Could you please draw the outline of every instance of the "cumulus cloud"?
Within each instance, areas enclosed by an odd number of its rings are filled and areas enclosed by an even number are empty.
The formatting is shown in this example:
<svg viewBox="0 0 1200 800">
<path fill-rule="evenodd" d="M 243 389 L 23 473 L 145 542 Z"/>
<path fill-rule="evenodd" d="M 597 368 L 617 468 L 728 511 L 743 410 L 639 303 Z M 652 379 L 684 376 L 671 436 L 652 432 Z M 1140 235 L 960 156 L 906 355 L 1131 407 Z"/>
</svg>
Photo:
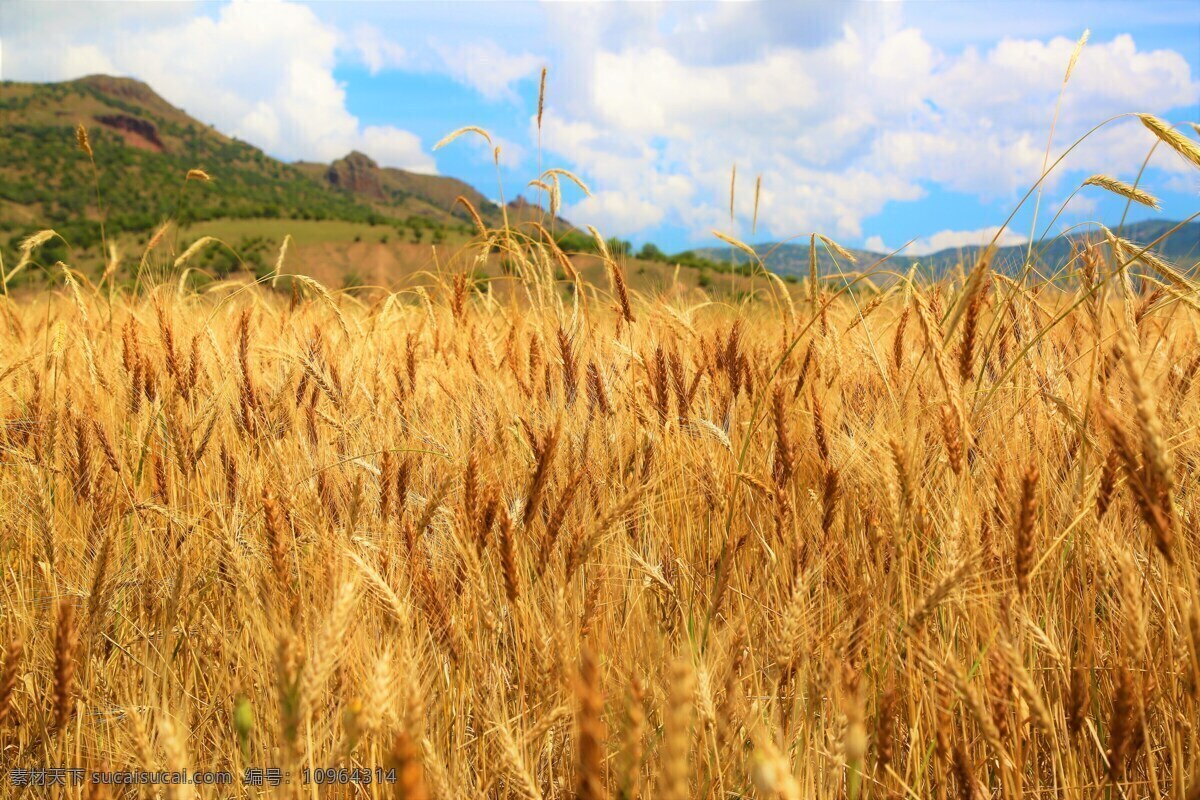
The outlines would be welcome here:
<svg viewBox="0 0 1200 800">
<path fill-rule="evenodd" d="M 373 154 L 382 164 L 427 172 L 435 171 L 434 162 L 414 134 L 392 126 L 365 127 L 346 108 L 345 88 L 333 77 L 340 47 L 344 44 L 338 31 L 318 18 L 311 7 L 278 0 L 235 0 L 209 16 L 193 13 L 163 20 L 151 27 L 134 26 L 116 18 L 114 30 L 101 42 L 71 39 L 68 31 L 55 44 L 56 58 L 44 59 L 45 45 L 37 25 L 5 37 L 5 76 L 11 79 L 63 80 L 94 72 L 114 73 L 143 79 L 168 100 L 202 120 L 284 159 L 333 160 L 356 148 Z M 400 57 L 397 49 L 369 36 L 362 40 L 361 58 L 380 67 Z M 23 12 L 32 18 L 43 11 L 35 4 Z"/>
<path fill-rule="evenodd" d="M 390 126 L 368 126 L 363 128 L 360 137 L 361 145 L 358 149 L 368 154 L 379 163 L 385 166 L 401 166 L 416 163 L 418 168 L 424 168 L 429 160 L 424 153 L 420 139 L 413 133 Z"/>
<path fill-rule="evenodd" d="M 665 222 L 684 227 L 700 238 L 714 225 L 728 227 L 728 191 L 732 163 L 744 178 L 736 204 L 741 219 L 750 219 L 754 175 L 764 175 L 758 229 L 776 237 L 817 230 L 853 241 L 862 236 L 863 223 L 892 203 L 918 200 L 933 186 L 989 201 L 1013 201 L 1038 179 L 1046 154 L 1046 138 L 1074 39 L 1001 39 L 989 47 L 968 47 L 956 52 L 932 45 L 918 28 L 903 25 L 897 10 L 870 16 L 854 6 L 836 20 L 824 14 L 822 30 L 803 35 L 763 34 L 771 45 L 711 52 L 693 42 L 723 42 L 734 28 L 763 30 L 762 4 L 730 5 L 691 14 L 686 10 L 629 11 L 621 46 L 602 35 L 579 37 L 553 82 L 551 98 L 566 97 L 545 120 L 543 142 L 547 149 L 584 173 L 599 195 L 571 208 L 581 219 L 626 236 Z M 1200 101 L 1200 87 L 1186 59 L 1177 51 L 1139 49 L 1131 35 L 1093 42 L 1083 52 L 1060 110 L 1051 160 L 1091 126 L 1109 116 L 1133 110 L 1167 111 Z M 1083 172 L 1136 173 L 1153 140 L 1127 120 L 1100 130 L 1072 152 L 1045 186 L 1053 192 L 1065 177 Z M 615 29 L 620 10 L 591 11 L 597 30 Z M 1159 153 L 1151 164 L 1153 170 L 1180 174 L 1186 167 Z M 787 14 L 768 21 L 781 30 L 796 22 Z M 689 193 L 663 192 L 666 184 L 687 183 Z M 944 232 L 917 247 L 945 243 L 954 232 Z M 635 197 L 651 205 L 640 209 Z"/>
<path fill-rule="evenodd" d="M 531 53 L 509 54 L 492 39 L 477 42 L 454 44 L 435 43 L 434 48 L 442 60 L 441 69 L 460 83 L 477 91 L 488 100 L 511 100 L 515 98 L 514 84 L 523 79 L 532 77 L 542 66 L 543 61 Z"/>
</svg>

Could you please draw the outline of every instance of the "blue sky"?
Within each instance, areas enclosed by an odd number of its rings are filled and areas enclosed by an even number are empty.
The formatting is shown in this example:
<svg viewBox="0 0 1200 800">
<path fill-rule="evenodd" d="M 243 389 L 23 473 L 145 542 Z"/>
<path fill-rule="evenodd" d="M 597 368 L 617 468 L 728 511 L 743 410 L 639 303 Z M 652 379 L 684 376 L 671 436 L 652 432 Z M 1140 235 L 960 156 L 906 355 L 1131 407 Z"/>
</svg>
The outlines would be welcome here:
<svg viewBox="0 0 1200 800">
<path fill-rule="evenodd" d="M 819 231 L 849 245 L 892 249 L 911 241 L 910 253 L 979 242 L 1004 220 L 1040 173 L 1063 72 L 1082 32 L 1091 30 L 1062 102 L 1050 158 L 1099 121 L 1126 112 L 1151 112 L 1175 122 L 1200 121 L 1200 4 L 1189 2 L 810 2 L 674 3 L 402 2 L 33 2 L 6 0 L 0 7 L 0 75 L 9 80 L 61 80 L 101 71 L 143 78 L 173 103 L 280 158 L 327 161 L 358 148 L 384 164 L 463 178 L 494 198 L 525 193 L 541 167 L 564 167 L 581 176 L 592 196 L 565 188 L 565 217 L 636 242 L 654 241 L 671 251 L 712 243 L 713 228 L 754 242 Z M 1037 229 L 1043 229 L 1083 179 L 1098 172 L 1133 182 L 1154 140 L 1135 119 L 1109 124 L 1077 148 L 1047 182 Z M 1171 152 L 1155 152 L 1141 184 L 1162 199 L 1162 211 L 1136 208 L 1130 218 L 1184 218 L 1200 209 L 1200 176 Z M 1051 229 L 1120 219 L 1125 204 L 1090 187 L 1071 200 Z M 469 136 L 433 153 L 433 143 L 463 124 L 484 126 L 501 149 L 499 171 L 481 140 Z M 541 67 L 550 70 L 540 150 L 534 123 Z M 1029 235 L 1031 203 L 1004 238 L 1013 243 Z M 757 231 L 751 229 L 755 178 L 763 176 Z M 728 214 L 732 165 L 737 164 L 734 220 Z"/>
</svg>

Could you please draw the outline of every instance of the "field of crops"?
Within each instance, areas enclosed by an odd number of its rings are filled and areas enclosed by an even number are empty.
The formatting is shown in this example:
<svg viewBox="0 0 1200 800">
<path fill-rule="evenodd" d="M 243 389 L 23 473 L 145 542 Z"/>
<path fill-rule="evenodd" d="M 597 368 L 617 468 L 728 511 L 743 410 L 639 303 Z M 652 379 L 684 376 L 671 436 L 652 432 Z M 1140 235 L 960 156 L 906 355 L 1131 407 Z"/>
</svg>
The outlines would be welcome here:
<svg viewBox="0 0 1200 800">
<path fill-rule="evenodd" d="M 779 282 L 739 306 L 631 294 L 618 261 L 607 259 L 608 286 L 554 287 L 552 248 L 527 242 L 504 301 L 451 273 L 419 290 L 344 297 L 307 278 L 190 294 L 169 279 L 134 296 L 61 269 L 58 288 L 5 300 L 0 328 L 0 528 L 4 653 L 0 682 L 0 746 L 8 769 L 53 765 L 88 770 L 227 771 L 237 787 L 67 788 L 62 796 L 246 796 L 246 768 L 284 769 L 283 797 L 783 797 L 1182 796 L 1196 769 L 1200 619 L 1194 570 L 1199 360 L 1192 281 L 1142 248 L 1113 237 L 1077 253 L 1072 288 L 994 274 L 986 260 L 936 284 L 908 281 L 854 293 L 811 280 L 795 302 Z M 325 767 L 395 770 L 368 784 L 317 785 L 312 776 Z"/>
</svg>

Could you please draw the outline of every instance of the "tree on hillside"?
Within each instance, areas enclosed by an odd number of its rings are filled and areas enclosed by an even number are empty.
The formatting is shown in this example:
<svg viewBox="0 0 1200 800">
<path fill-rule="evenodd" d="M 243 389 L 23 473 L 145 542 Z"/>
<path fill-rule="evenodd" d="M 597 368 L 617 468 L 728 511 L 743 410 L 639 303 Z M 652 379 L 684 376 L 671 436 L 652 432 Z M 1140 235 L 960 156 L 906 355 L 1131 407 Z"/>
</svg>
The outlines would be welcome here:
<svg viewBox="0 0 1200 800">
<path fill-rule="evenodd" d="M 632 245 L 629 241 L 620 239 L 615 236 L 607 240 L 606 244 L 611 254 L 615 256 L 617 255 L 626 256 L 632 252 Z"/>
<path fill-rule="evenodd" d="M 638 254 L 638 258 L 643 260 L 658 261 L 665 260 L 666 256 L 653 242 L 648 242 L 643 245 Z"/>
</svg>

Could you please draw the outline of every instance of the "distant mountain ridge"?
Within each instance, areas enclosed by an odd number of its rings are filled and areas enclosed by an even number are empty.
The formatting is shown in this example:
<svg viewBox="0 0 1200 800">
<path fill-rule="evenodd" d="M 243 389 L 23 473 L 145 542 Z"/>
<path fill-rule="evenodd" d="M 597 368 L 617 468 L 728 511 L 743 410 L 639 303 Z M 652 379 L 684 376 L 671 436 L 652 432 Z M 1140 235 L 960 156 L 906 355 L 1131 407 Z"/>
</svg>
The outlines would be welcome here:
<svg viewBox="0 0 1200 800">
<path fill-rule="evenodd" d="M 1124 238 L 1143 246 L 1166 236 L 1151 249 L 1156 253 L 1185 270 L 1190 270 L 1200 258 L 1200 222 L 1181 223 L 1167 220 L 1145 220 L 1124 225 L 1119 234 Z M 980 245 L 960 248 L 950 248 L 920 257 L 900 255 L 888 257 L 888 264 L 895 268 L 910 269 L 917 264 L 938 276 L 962 263 L 967 270 L 977 261 L 983 249 Z M 756 252 L 765 255 L 775 247 L 774 253 L 764 259 L 767 268 L 780 274 L 807 275 L 809 270 L 809 247 L 806 239 L 801 243 L 764 243 L 754 246 Z M 1034 245 L 1033 253 L 1041 252 L 1040 261 L 1055 269 L 1068 261 L 1074 246 L 1083 242 L 1103 240 L 1099 231 L 1073 233 L 1064 237 L 1048 238 Z M 887 254 L 848 248 L 858 261 L 854 263 L 840 258 L 836 263 L 822 244 L 818 243 L 818 270 L 823 275 L 862 270 L 884 258 Z M 992 264 L 996 270 L 1010 272 L 1020 268 L 1029 252 L 1028 244 L 999 247 Z M 720 263 L 746 263 L 748 256 L 735 248 L 725 247 L 695 249 L 695 255 Z M 1114 225 L 1110 227 L 1116 234 L 1118 226 Z M 1178 225 L 1178 230 L 1166 235 Z"/>
</svg>

